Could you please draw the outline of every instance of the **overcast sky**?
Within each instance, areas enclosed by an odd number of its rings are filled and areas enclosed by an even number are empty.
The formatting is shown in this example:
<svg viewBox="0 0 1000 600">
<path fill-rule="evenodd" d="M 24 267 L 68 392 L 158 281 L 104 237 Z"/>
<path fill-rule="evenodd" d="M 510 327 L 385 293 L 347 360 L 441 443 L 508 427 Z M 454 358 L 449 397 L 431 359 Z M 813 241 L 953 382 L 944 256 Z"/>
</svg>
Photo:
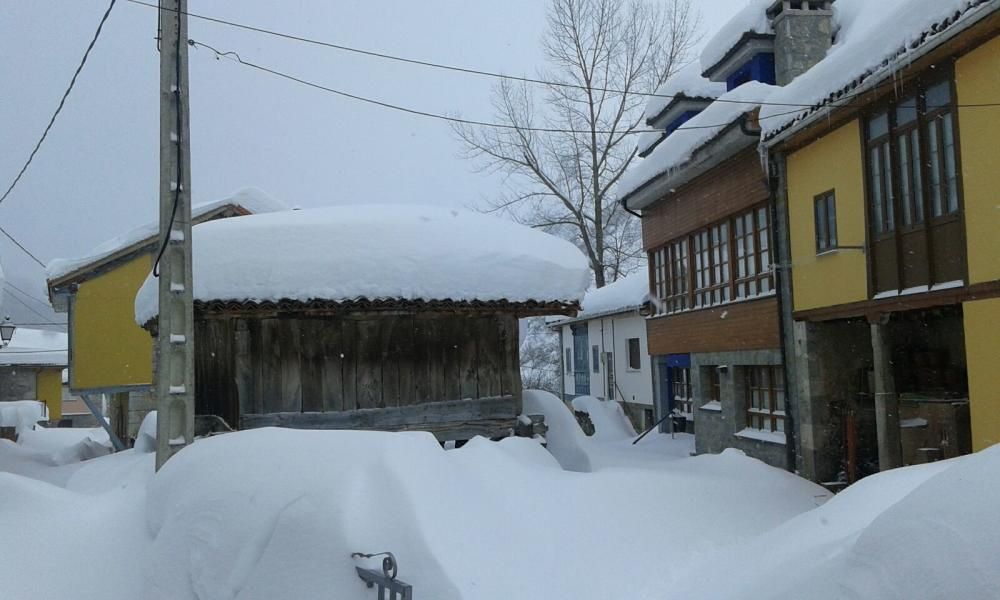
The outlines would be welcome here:
<svg viewBox="0 0 1000 600">
<path fill-rule="evenodd" d="M 497 193 L 498 181 L 473 171 L 446 124 L 358 103 L 267 76 L 213 56 L 205 50 L 193 49 L 190 55 L 193 195 L 195 203 L 221 198 L 242 187 L 255 186 L 290 204 L 305 207 L 333 204 L 395 201 L 466 206 Z M 158 176 L 158 57 L 155 46 L 156 10 L 120 0 L 49 138 L 13 194 L 0 207 L 0 223 L 43 260 L 84 254 L 100 242 L 156 216 Z M 189 0 L 189 11 L 305 36 L 415 58 L 514 74 L 534 74 L 541 64 L 544 0 L 299 0 L 280 2 L 257 0 Z M 107 0 L 0 0 L 0 185 L 5 191 L 48 121 L 107 4 Z M 237 51 L 245 58 L 331 87 L 423 110 L 493 121 L 489 103 L 490 79 L 383 61 L 191 20 L 190 37 L 221 49 Z M 0 253 L 8 279 L 44 299 L 44 272 L 3 238 Z M 701 12 L 707 37 L 748 0 L 693 0 Z"/>
</svg>

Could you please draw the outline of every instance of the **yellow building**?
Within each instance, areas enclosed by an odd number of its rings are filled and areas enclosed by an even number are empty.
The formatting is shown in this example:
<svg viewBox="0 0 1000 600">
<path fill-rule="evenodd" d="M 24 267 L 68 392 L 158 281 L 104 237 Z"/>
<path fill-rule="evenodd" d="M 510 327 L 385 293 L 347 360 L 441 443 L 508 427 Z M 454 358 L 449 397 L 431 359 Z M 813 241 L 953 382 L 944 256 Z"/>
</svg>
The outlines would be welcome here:
<svg viewBox="0 0 1000 600">
<path fill-rule="evenodd" d="M 837 35 L 844 40 L 807 73 L 787 86 L 760 115 L 773 171 L 779 181 L 777 199 L 786 224 L 780 251 L 781 266 L 792 272 L 784 290 L 786 342 L 796 358 L 792 371 L 800 399 L 801 444 L 808 470 L 822 478 L 844 473 L 851 481 L 874 470 L 949 457 L 1000 443 L 1000 189 L 997 148 L 1000 127 L 1000 2 L 972 1 L 957 13 L 921 0 L 907 9 L 920 18 L 899 19 L 896 12 L 860 7 Z M 922 31 L 905 29 L 922 20 Z M 811 108 L 788 109 L 797 103 Z"/>
<path fill-rule="evenodd" d="M 0 348 L 0 402 L 33 400 L 42 402 L 46 406 L 49 420 L 54 422 L 62 419 L 62 374 L 67 365 L 67 334 L 60 332 L 43 330 L 24 327 L 18 327 L 8 345 Z"/>
<path fill-rule="evenodd" d="M 51 302 L 58 312 L 68 312 L 69 348 L 69 388 L 73 394 L 112 394 L 110 417 L 118 433 L 130 436 L 151 406 L 153 342 L 148 333 L 134 323 L 134 302 L 136 294 L 152 268 L 159 246 L 158 223 L 149 223 L 105 242 L 84 257 L 51 261 L 48 268 L 48 287 Z M 195 224 L 217 219 L 287 209 L 284 205 L 255 190 L 247 189 L 223 200 L 195 206 L 192 217 Z"/>
</svg>

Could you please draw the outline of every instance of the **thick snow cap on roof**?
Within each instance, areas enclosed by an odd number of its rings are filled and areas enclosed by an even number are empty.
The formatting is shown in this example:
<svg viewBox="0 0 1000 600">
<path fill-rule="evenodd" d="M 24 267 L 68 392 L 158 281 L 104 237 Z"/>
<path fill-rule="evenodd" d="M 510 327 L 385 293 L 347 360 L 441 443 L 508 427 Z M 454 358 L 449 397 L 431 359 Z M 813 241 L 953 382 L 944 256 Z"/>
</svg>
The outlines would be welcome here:
<svg viewBox="0 0 1000 600">
<path fill-rule="evenodd" d="M 47 278 L 51 280 L 58 279 L 92 263 L 112 255 L 121 250 L 159 234 L 159 221 L 153 221 L 133 229 L 100 244 L 87 254 L 77 258 L 56 258 L 47 264 Z M 239 206 L 254 214 L 288 210 L 288 206 L 282 202 L 270 197 L 264 192 L 255 188 L 245 188 L 225 198 L 192 206 L 192 217 L 197 218 L 227 205 Z"/>
<path fill-rule="evenodd" d="M 193 228 L 194 299 L 200 301 L 226 300 L 243 302 L 332 300 L 339 301 L 399 299 L 408 300 L 579 302 L 591 279 L 587 261 L 574 245 L 557 237 L 508 221 L 476 213 L 437 207 L 386 204 L 343 206 L 266 214 L 206 222 Z M 149 276 L 136 297 L 136 321 L 142 325 L 158 314 L 156 280 Z"/>
<path fill-rule="evenodd" d="M 774 103 L 816 105 L 824 103 L 834 94 L 851 87 L 861 79 L 881 74 L 888 75 L 907 61 L 907 56 L 917 50 L 914 46 L 942 34 L 926 35 L 934 26 L 958 14 L 962 15 L 957 23 L 1000 9 L 1000 0 L 839 0 L 833 4 L 834 19 L 839 30 L 834 44 L 824 59 L 776 93 L 770 100 Z M 787 106 L 764 106 L 761 113 L 764 138 L 770 137 L 811 112 L 808 108 L 790 114 Z"/>
<path fill-rule="evenodd" d="M 586 318 L 593 315 L 614 313 L 634 309 L 642 305 L 647 299 L 649 292 L 649 284 L 648 273 L 644 267 L 638 271 L 604 287 L 588 291 L 583 299 L 581 312 L 576 318 Z"/>
<path fill-rule="evenodd" d="M 680 70 L 659 87 L 647 103 L 645 110 L 645 119 L 651 119 L 656 116 L 673 101 L 676 96 L 683 96 L 689 98 L 706 98 L 715 99 L 727 91 L 727 84 L 713 82 L 702 76 L 702 71 L 698 63 L 691 63 Z"/>
<path fill-rule="evenodd" d="M 634 164 L 621 179 L 618 191 L 619 197 L 626 197 L 653 179 L 683 165 L 693 156 L 696 151 L 716 137 L 743 114 L 757 109 L 761 102 L 767 102 L 779 88 L 755 81 L 750 81 L 719 97 L 726 102 L 715 102 L 670 135 L 648 156 Z"/>
<path fill-rule="evenodd" d="M 0 349 L 0 366 L 16 366 L 23 365 L 65 367 L 68 363 L 68 334 L 60 332 L 23 327 L 17 327 L 9 344 L 5 347 Z"/>
<path fill-rule="evenodd" d="M 700 57 L 700 65 L 703 72 L 715 65 L 725 58 L 729 51 L 733 49 L 746 33 L 770 34 L 774 33 L 771 21 L 765 12 L 776 0 L 749 0 L 748 5 L 731 18 L 710 40 L 705 46 Z M 862 0 L 866 2 L 878 3 L 884 0 Z"/>
</svg>

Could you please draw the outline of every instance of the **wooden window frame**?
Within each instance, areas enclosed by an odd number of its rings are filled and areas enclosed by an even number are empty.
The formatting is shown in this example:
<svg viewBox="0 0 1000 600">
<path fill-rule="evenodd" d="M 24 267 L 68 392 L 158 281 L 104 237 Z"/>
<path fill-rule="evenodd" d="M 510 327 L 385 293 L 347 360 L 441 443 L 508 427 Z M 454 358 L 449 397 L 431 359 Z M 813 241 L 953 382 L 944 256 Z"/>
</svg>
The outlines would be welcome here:
<svg viewBox="0 0 1000 600">
<path fill-rule="evenodd" d="M 927 232 L 926 253 L 929 264 L 940 250 L 931 239 L 930 231 L 942 225 L 962 221 L 964 217 L 964 194 L 962 176 L 959 119 L 954 68 L 944 67 L 915 78 L 896 93 L 874 105 L 862 113 L 862 145 L 864 152 L 865 201 L 869 236 L 867 245 L 873 251 L 875 243 L 893 240 L 897 247 L 896 256 L 897 279 L 903 288 L 904 251 L 900 248 L 902 236 L 914 232 Z M 928 106 L 927 94 L 941 85 L 946 86 L 949 96 L 948 104 Z M 876 151 L 888 161 L 889 170 L 883 173 L 878 191 L 873 170 L 873 155 Z M 940 172 L 942 214 L 936 216 L 933 177 L 934 167 Z M 900 124 L 899 108 L 914 99 L 917 116 L 914 120 Z M 886 133 L 871 140 L 872 120 L 884 113 L 887 119 Z M 968 278 L 966 247 L 962 243 L 944 255 L 951 256 L 960 253 L 964 281 Z M 914 149 L 912 136 L 906 144 L 910 151 L 908 165 L 901 161 L 901 136 L 915 134 L 918 145 Z M 952 280 L 950 276 L 942 276 L 929 267 L 928 286 Z M 869 268 L 870 288 L 872 294 L 888 291 L 876 284 L 874 271 Z M 945 152 L 945 116 L 948 120 L 952 144 L 950 153 Z M 879 227 L 886 210 L 893 211 L 887 228 Z M 880 213 L 876 205 L 876 191 L 881 192 L 884 207 Z M 908 210 L 903 204 L 908 198 L 913 201 Z M 935 126 L 936 140 L 928 133 Z M 905 185 L 912 188 L 907 196 Z"/>
<path fill-rule="evenodd" d="M 670 367 L 672 386 L 671 392 L 675 410 L 687 415 L 693 415 L 693 406 L 691 370 L 689 367 Z M 681 374 L 685 375 L 682 378 L 677 376 Z"/>
<path fill-rule="evenodd" d="M 710 366 L 705 368 L 707 373 L 706 384 L 708 402 L 712 402 L 721 403 L 721 374 L 718 366 Z"/>
<path fill-rule="evenodd" d="M 819 255 L 839 249 L 839 243 L 837 227 L 836 195 L 835 190 L 830 190 L 814 197 L 814 223 L 816 243 L 816 252 Z M 831 216 L 831 205 L 832 207 L 832 219 Z"/>
<path fill-rule="evenodd" d="M 649 252 L 651 285 L 654 293 L 662 302 L 668 315 L 690 310 L 695 310 L 773 295 L 776 291 L 772 261 L 774 234 L 769 204 L 763 203 L 689 233 Z M 749 245 L 751 252 L 740 255 L 737 248 L 745 248 Z M 745 230 L 742 235 L 737 236 L 737 230 Z M 740 266 L 744 267 L 744 275 L 740 275 Z"/>
<path fill-rule="evenodd" d="M 784 423 L 786 414 L 784 404 L 784 378 L 783 367 L 771 365 L 744 366 L 746 424 L 748 429 L 773 433 L 781 433 L 785 431 Z M 754 397 L 755 391 L 763 401 L 760 406 L 755 406 Z M 763 427 L 755 427 L 758 422 Z"/>
</svg>

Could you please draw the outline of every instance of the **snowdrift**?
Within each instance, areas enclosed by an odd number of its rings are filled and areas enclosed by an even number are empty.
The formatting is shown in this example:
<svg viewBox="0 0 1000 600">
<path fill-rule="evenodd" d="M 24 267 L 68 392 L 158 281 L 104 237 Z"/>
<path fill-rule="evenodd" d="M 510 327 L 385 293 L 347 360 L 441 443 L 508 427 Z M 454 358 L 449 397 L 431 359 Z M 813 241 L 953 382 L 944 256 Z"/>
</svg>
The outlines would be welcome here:
<svg viewBox="0 0 1000 600">
<path fill-rule="evenodd" d="M 413 585 L 419 597 L 440 600 L 675 598 L 991 598 L 1000 584 L 1000 526 L 992 513 L 1000 500 L 1000 448 L 948 462 L 902 469 L 866 479 L 827 503 L 823 489 L 736 452 L 680 459 L 661 456 L 655 468 L 642 460 L 583 473 L 566 471 L 538 442 L 517 438 L 494 444 L 478 438 L 459 450 L 443 450 L 430 434 L 261 429 L 198 440 L 153 476 L 153 454 L 130 451 L 79 463 L 62 488 L 38 480 L 43 466 L 28 478 L 0 472 L 0 574 L 4 599 L 73 598 L 204 600 L 271 598 L 369 600 L 374 596 L 355 575 L 351 552 L 394 551 L 400 563 L 399 577 Z M 596 465 L 612 442 L 570 436 Z M 555 396 L 527 395 L 549 411 Z M 0 444 L 0 466 L 5 461 L 13 444 Z"/>
</svg>

